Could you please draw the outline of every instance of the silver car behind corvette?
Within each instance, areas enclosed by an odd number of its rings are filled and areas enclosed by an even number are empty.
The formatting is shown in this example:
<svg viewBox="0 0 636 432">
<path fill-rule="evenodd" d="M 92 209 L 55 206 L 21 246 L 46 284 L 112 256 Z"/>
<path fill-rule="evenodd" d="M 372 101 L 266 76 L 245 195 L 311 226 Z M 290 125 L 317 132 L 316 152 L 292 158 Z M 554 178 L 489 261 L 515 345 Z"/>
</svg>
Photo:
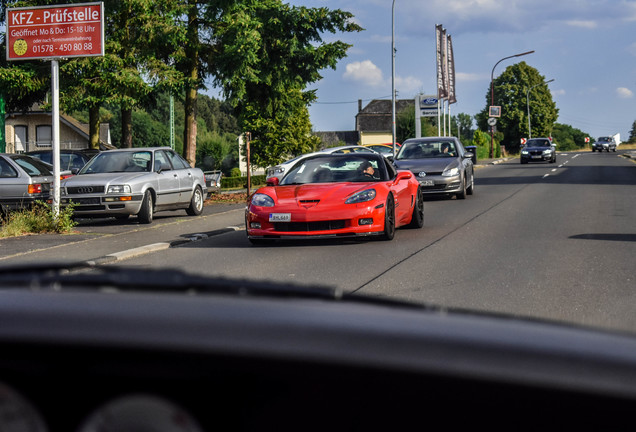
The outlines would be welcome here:
<svg viewBox="0 0 636 432">
<path fill-rule="evenodd" d="M 190 215 L 198 215 L 202 214 L 204 199 L 208 195 L 203 171 L 198 168 L 192 168 L 185 159 L 168 147 L 150 147 L 113 150 L 102 152 L 89 161 L 76 175 L 61 182 L 61 205 L 65 206 L 73 203 L 75 217 L 106 217 L 110 216 L 120 219 L 125 219 L 132 215 L 136 215 L 141 223 L 151 223 L 155 212 L 159 211 L 183 209 Z"/>
</svg>

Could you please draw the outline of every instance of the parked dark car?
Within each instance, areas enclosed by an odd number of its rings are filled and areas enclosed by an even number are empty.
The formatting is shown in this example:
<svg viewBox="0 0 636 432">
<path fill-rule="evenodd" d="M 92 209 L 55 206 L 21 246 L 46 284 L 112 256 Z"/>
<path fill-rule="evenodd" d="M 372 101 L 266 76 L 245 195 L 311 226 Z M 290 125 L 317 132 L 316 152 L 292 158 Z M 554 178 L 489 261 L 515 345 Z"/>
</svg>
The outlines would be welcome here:
<svg viewBox="0 0 636 432">
<path fill-rule="evenodd" d="M 402 170 L 411 170 L 419 182 L 424 194 L 454 194 L 459 200 L 474 193 L 474 166 L 472 160 L 473 154 L 466 151 L 461 142 L 455 137 L 427 137 L 410 139 L 403 142 L 394 160 L 395 165 Z"/>
<path fill-rule="evenodd" d="M 0 154 L 0 212 L 3 213 L 9 210 L 15 210 L 29 207 L 39 200 L 46 201 L 49 197 L 50 189 L 54 179 L 53 175 L 48 166 L 40 160 L 24 154 Z"/>
<path fill-rule="evenodd" d="M 99 153 L 99 150 L 93 149 L 78 150 L 68 149 L 60 149 L 60 171 L 78 169 L 80 169 L 94 156 Z M 41 160 L 50 164 L 52 164 L 52 150 L 38 150 L 27 152 L 26 154 Z"/>
<path fill-rule="evenodd" d="M 547 161 L 551 163 L 556 163 L 556 147 L 549 138 L 531 138 L 533 139 L 528 139 L 525 145 L 521 150 L 520 163 L 525 164 L 529 162 L 540 162 Z"/>
</svg>

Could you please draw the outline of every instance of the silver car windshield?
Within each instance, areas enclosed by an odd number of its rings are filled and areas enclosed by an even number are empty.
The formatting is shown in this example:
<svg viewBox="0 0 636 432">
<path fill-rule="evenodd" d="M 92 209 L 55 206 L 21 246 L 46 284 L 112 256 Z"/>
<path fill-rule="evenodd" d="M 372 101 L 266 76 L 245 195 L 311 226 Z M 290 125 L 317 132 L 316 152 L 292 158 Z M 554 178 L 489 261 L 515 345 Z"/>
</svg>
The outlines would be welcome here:
<svg viewBox="0 0 636 432">
<path fill-rule="evenodd" d="M 109 151 L 100 153 L 85 165 L 80 174 L 114 173 L 119 172 L 150 172 L 152 168 L 152 152 L 148 151 L 127 152 Z"/>
<path fill-rule="evenodd" d="M 418 159 L 434 158 L 457 157 L 457 149 L 454 142 L 450 141 L 427 141 L 425 142 L 418 142 L 404 143 L 400 149 L 396 157 L 397 160 Z"/>
</svg>

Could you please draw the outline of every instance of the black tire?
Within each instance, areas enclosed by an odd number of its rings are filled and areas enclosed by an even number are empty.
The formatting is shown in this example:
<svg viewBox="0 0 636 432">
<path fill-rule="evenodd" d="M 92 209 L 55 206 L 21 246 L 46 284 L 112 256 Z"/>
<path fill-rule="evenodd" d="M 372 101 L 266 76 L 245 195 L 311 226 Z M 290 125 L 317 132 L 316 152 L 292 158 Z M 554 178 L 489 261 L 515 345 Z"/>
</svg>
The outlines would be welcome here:
<svg viewBox="0 0 636 432">
<path fill-rule="evenodd" d="M 410 228 L 419 229 L 423 227 L 424 221 L 424 204 L 423 193 L 420 187 L 418 187 L 415 204 L 413 210 L 411 221 L 408 227 Z"/>
<path fill-rule="evenodd" d="M 148 224 L 152 223 L 153 219 L 154 207 L 153 196 L 150 191 L 146 191 L 143 199 L 141 208 L 137 216 L 140 222 L 144 224 Z"/>
<path fill-rule="evenodd" d="M 595 152 L 596 151 L 595 148 L 592 148 L 592 152 Z"/>
<path fill-rule="evenodd" d="M 471 182 L 469 186 L 467 187 L 466 192 L 469 195 L 473 195 L 474 193 L 474 171 L 471 176 Z"/>
<path fill-rule="evenodd" d="M 462 200 L 466 198 L 466 183 L 465 174 L 462 180 L 460 192 L 456 193 L 456 198 L 458 199 L 462 199 Z"/>
<path fill-rule="evenodd" d="M 187 214 L 191 216 L 197 216 L 202 214 L 204 205 L 204 199 L 203 194 L 201 188 L 197 186 L 194 191 L 189 206 L 186 210 Z"/>
<path fill-rule="evenodd" d="M 381 239 L 389 241 L 393 239 L 395 234 L 395 209 L 394 200 L 392 194 L 389 194 L 386 202 L 385 209 L 385 213 L 384 230 Z"/>
<path fill-rule="evenodd" d="M 523 159 L 521 159 L 520 162 L 522 164 L 527 164 L 527 161 Z"/>
</svg>

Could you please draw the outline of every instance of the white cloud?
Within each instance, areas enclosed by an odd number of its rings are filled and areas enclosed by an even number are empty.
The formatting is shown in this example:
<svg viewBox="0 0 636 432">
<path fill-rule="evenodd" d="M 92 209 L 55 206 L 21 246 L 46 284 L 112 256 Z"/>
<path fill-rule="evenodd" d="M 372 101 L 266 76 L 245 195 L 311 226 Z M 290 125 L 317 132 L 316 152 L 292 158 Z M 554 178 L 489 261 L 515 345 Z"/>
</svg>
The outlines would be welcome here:
<svg viewBox="0 0 636 432">
<path fill-rule="evenodd" d="M 594 29 L 598 27 L 598 26 L 597 22 L 589 20 L 567 20 L 569 21 L 565 21 L 566 25 L 573 27 L 576 27 L 590 29 Z"/>
<path fill-rule="evenodd" d="M 490 77 L 486 75 L 482 75 L 475 73 L 467 73 L 457 72 L 456 75 L 456 79 L 459 83 L 459 81 L 464 82 L 475 81 L 490 80 Z"/>
<path fill-rule="evenodd" d="M 412 93 L 422 90 L 423 82 L 419 79 L 412 76 L 406 77 L 396 77 L 396 90 L 403 95 Z"/>
<path fill-rule="evenodd" d="M 368 86 L 377 87 L 383 85 L 384 81 L 382 72 L 371 60 L 363 60 L 365 61 L 346 64 L 346 70 L 343 76 L 345 80 L 357 82 Z"/>
<path fill-rule="evenodd" d="M 632 91 L 627 88 L 623 87 L 620 87 L 616 89 L 616 93 L 619 98 L 626 99 L 632 98 L 634 95 Z"/>
</svg>

